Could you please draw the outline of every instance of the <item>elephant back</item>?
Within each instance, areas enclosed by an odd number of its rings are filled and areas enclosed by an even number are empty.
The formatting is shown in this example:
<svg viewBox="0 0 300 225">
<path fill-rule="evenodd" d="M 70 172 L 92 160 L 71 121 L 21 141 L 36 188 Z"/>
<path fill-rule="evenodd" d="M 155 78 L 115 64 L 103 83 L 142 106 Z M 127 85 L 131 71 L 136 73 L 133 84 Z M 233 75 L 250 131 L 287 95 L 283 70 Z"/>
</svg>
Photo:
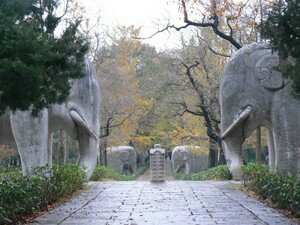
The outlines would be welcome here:
<svg viewBox="0 0 300 225">
<path fill-rule="evenodd" d="M 119 160 L 123 162 L 136 162 L 136 158 L 137 158 L 135 149 L 129 146 L 114 146 L 107 149 L 108 157 L 110 154 L 110 156 Z"/>
</svg>

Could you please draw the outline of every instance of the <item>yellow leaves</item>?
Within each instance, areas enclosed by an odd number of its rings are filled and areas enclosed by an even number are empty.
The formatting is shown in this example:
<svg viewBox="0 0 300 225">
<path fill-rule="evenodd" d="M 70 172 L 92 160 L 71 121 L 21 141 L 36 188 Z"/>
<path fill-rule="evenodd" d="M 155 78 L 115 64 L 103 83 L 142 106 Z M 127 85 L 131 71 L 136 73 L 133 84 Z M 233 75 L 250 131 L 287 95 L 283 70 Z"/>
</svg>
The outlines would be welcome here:
<svg viewBox="0 0 300 225">
<path fill-rule="evenodd" d="M 105 124 L 107 118 L 113 117 L 113 122 L 111 125 L 119 124 L 119 126 L 114 128 L 108 138 L 109 145 L 128 145 L 138 126 L 139 119 L 144 113 L 143 101 L 140 89 L 140 82 L 137 76 L 136 69 L 139 59 L 138 57 L 142 48 L 141 42 L 134 37 L 139 36 L 140 28 L 131 27 L 118 27 L 113 36 L 111 36 L 112 44 L 105 49 L 108 53 L 109 57 L 105 58 L 99 67 L 101 76 L 101 83 L 104 107 L 106 111 L 103 110 L 102 115 Z"/>
<path fill-rule="evenodd" d="M 190 145 L 189 144 L 188 149 L 193 155 L 197 156 L 208 155 L 209 153 L 209 140 L 205 140 L 207 141 L 203 141 L 199 144 L 201 145 Z"/>
<path fill-rule="evenodd" d="M 136 147 L 136 150 L 148 150 L 152 144 L 152 138 L 150 136 L 138 135 L 140 136 L 135 136 L 133 139 L 134 146 Z"/>
</svg>

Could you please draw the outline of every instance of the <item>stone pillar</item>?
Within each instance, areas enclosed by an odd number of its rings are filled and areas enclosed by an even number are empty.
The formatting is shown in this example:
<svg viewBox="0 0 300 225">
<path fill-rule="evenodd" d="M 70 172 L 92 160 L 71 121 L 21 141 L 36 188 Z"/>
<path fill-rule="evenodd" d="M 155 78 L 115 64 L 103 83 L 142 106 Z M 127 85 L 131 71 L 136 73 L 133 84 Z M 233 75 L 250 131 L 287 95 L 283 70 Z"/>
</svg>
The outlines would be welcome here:
<svg viewBox="0 0 300 225">
<path fill-rule="evenodd" d="M 165 149 L 162 149 L 161 145 L 160 144 L 156 144 L 153 149 L 150 150 L 150 181 L 153 182 L 164 182 L 165 180 L 166 175 L 165 174 Z"/>
</svg>

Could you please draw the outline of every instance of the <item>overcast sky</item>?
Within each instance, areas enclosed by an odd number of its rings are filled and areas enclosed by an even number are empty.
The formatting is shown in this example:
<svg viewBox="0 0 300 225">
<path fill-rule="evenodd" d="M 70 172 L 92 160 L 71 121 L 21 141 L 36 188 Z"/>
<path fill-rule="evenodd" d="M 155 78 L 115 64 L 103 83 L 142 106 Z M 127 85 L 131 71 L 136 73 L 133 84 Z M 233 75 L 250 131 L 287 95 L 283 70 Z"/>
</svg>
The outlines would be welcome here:
<svg viewBox="0 0 300 225">
<path fill-rule="evenodd" d="M 147 37 L 156 32 L 159 24 L 163 27 L 162 24 L 167 24 L 167 20 L 180 26 L 181 23 L 176 2 L 169 0 L 76 0 L 86 8 L 87 15 L 91 18 L 95 18 L 100 12 L 101 23 L 110 28 L 117 25 L 134 25 L 142 27 L 142 36 Z M 179 39 L 180 33 L 172 30 L 170 33 L 166 32 L 144 41 L 156 47 L 160 50 L 168 48 L 173 48 L 179 45 Z"/>
</svg>

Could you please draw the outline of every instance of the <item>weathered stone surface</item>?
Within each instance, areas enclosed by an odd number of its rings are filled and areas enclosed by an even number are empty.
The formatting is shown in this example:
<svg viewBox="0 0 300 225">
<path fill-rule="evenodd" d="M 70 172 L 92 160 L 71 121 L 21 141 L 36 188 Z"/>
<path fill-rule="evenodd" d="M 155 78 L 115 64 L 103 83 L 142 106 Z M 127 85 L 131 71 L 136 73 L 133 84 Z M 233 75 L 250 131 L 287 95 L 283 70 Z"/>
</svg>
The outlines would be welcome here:
<svg viewBox="0 0 300 225">
<path fill-rule="evenodd" d="M 80 151 L 80 164 L 87 168 L 88 180 L 91 176 L 97 161 L 97 155 L 99 131 L 100 90 L 98 84 L 96 70 L 93 64 L 88 60 L 85 61 L 85 76 L 79 79 L 73 81 L 69 97 L 61 104 L 52 105 L 47 109 L 41 111 L 37 117 L 31 117 L 31 111 L 22 112 L 18 111 L 14 113 L 8 112 L 4 115 L 0 117 L 0 144 L 9 144 L 15 142 L 21 158 L 23 174 L 29 171 L 34 167 L 48 164 L 52 165 L 52 135 L 55 130 L 66 130 L 73 139 L 78 139 Z"/>
<path fill-rule="evenodd" d="M 90 182 L 91 189 L 83 193 L 78 197 L 65 204 L 60 206 L 27 224 L 64 224 L 68 225 L 73 224 L 105 224 L 114 225 L 135 224 L 142 225 L 146 224 L 181 225 L 185 224 L 194 225 L 226 224 L 259 225 L 297 225 L 275 210 L 270 208 L 264 204 L 248 197 L 242 193 L 236 190 L 234 185 L 228 182 L 182 181 L 168 181 L 161 183 L 152 183 L 148 181 L 131 181 L 129 182 Z"/>
<path fill-rule="evenodd" d="M 136 151 L 133 147 L 127 146 L 115 146 L 107 148 L 107 166 L 111 168 L 120 173 L 128 173 L 133 174 L 136 170 L 136 166 L 137 158 Z"/>
<path fill-rule="evenodd" d="M 241 148 L 244 140 L 252 134 L 254 130 L 261 126 L 267 127 L 269 132 L 268 138 L 269 156 L 269 164 L 271 170 L 288 176 L 297 176 L 300 180 L 300 100 L 294 98 L 291 94 L 293 80 L 285 80 L 280 72 L 276 71 L 276 67 L 279 61 L 277 55 L 272 53 L 267 45 L 255 43 L 244 47 L 234 53 L 228 63 L 222 76 L 220 95 L 221 111 L 221 130 L 224 143 L 226 159 L 234 178 L 238 180 L 242 180 L 242 173 L 241 166 L 243 163 Z"/>
<path fill-rule="evenodd" d="M 139 150 L 141 151 L 137 151 L 137 164 L 144 164 L 149 161 L 149 155 L 148 151 L 147 151 Z"/>
<path fill-rule="evenodd" d="M 197 150 L 199 151 L 200 147 L 198 146 L 191 146 L 186 145 L 182 146 L 177 146 L 173 149 L 171 158 L 172 162 L 173 172 L 178 173 L 185 173 L 187 174 L 196 173 L 206 169 L 209 167 L 209 157 L 208 152 L 199 154 L 201 153 L 196 154 Z"/>
<path fill-rule="evenodd" d="M 162 145 L 156 144 L 153 149 L 150 150 L 150 181 L 153 182 L 164 182 L 166 178 L 165 167 L 165 149 L 162 149 L 161 146 Z"/>
</svg>

